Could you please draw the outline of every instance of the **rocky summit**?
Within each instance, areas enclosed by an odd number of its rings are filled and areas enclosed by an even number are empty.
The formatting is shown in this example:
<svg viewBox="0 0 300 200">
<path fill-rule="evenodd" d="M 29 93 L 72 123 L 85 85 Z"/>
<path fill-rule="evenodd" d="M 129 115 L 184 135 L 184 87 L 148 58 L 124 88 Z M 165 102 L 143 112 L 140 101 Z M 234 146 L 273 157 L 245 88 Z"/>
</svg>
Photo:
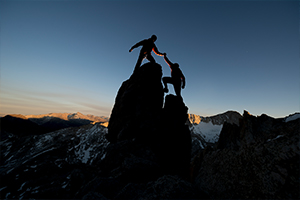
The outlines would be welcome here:
<svg viewBox="0 0 300 200">
<path fill-rule="evenodd" d="M 110 118 L 108 128 L 109 131 L 107 137 L 110 142 L 114 142 L 126 139 L 130 139 L 146 135 L 149 132 L 154 132 L 152 128 L 162 120 L 160 120 L 164 99 L 164 95 L 161 81 L 162 73 L 162 67 L 158 64 L 147 63 L 141 67 L 136 73 L 132 75 L 130 79 L 124 81 L 119 90 L 116 97 L 115 102 Z"/>
<path fill-rule="evenodd" d="M 188 109 L 181 98 L 173 95 L 167 95 L 164 101 L 163 87 L 161 82 L 162 74 L 162 69 L 160 65 L 156 63 L 146 63 L 126 81 L 122 85 L 118 92 L 113 110 L 109 122 L 107 139 L 111 142 L 113 146 L 123 145 L 125 141 L 132 143 L 141 144 L 149 148 L 157 162 L 155 165 L 159 166 L 159 170 L 164 174 L 175 174 L 187 178 L 189 174 L 189 165 L 191 154 L 191 139 L 189 127 L 185 124 L 188 118 Z M 139 150 L 139 155 L 143 150 Z"/>
</svg>

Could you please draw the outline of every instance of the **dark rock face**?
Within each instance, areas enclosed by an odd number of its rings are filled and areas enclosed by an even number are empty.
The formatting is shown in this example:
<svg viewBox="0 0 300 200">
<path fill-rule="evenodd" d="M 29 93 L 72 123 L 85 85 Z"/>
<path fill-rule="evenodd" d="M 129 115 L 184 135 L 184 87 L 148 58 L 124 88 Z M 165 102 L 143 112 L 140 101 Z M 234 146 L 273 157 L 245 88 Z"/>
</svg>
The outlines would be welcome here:
<svg viewBox="0 0 300 200">
<path fill-rule="evenodd" d="M 129 79 L 124 81 L 118 92 L 113 110 L 109 122 L 107 138 L 110 143 L 107 147 L 105 157 L 97 164 L 101 170 L 100 174 L 83 188 L 79 195 L 85 198 L 103 198 L 102 195 L 106 198 L 111 199 L 142 199 L 165 198 L 199 198 L 199 193 L 195 187 L 188 181 L 190 162 L 191 140 L 189 129 L 185 124 L 188 116 L 188 109 L 183 102 L 182 99 L 172 95 L 168 95 L 164 104 L 164 99 L 163 88 L 161 82 L 162 73 L 161 66 L 157 64 L 146 63 Z"/>
<path fill-rule="evenodd" d="M 159 165 L 163 170 L 173 174 L 188 175 L 191 146 L 191 138 L 189 128 L 185 123 L 188 117 L 188 109 L 183 102 L 181 98 L 173 95 L 167 95 L 164 103 L 163 87 L 161 82 L 162 72 L 160 64 L 147 63 L 140 68 L 137 73 L 128 80 L 124 82 L 119 90 L 109 123 L 107 139 L 114 144 L 129 139 L 133 139 L 140 143 L 149 147 L 154 153 Z"/>
<path fill-rule="evenodd" d="M 215 149 L 208 148 L 194 160 L 195 176 L 195 182 L 197 187 L 207 192 L 213 198 L 243 198 L 258 199 L 262 198 L 273 199 L 300 199 L 299 187 L 300 145 L 299 141 L 300 133 L 300 119 L 294 120 L 286 123 L 281 119 L 274 119 L 265 115 L 257 117 L 252 116 L 245 112 L 239 126 L 232 124 L 224 124 L 220 137 Z"/>
<path fill-rule="evenodd" d="M 166 166 L 169 172 L 173 171 L 173 173 L 178 174 L 185 176 L 188 176 L 190 164 L 191 152 L 191 138 L 190 131 L 188 127 L 185 123 L 188 117 L 188 109 L 183 102 L 181 98 L 173 95 L 169 95 L 165 97 L 165 102 L 162 114 L 163 126 L 161 127 L 161 131 L 158 136 L 158 140 L 154 141 L 154 145 L 159 148 L 157 153 L 163 164 L 163 166 Z"/>
<path fill-rule="evenodd" d="M 163 87 L 161 82 L 162 72 L 161 66 L 158 64 L 147 63 L 140 68 L 135 75 L 128 80 L 124 81 L 118 92 L 109 122 L 107 139 L 111 142 L 115 142 L 119 140 L 131 139 L 146 133 L 153 129 L 153 122 L 159 122 L 164 98 Z"/>
</svg>

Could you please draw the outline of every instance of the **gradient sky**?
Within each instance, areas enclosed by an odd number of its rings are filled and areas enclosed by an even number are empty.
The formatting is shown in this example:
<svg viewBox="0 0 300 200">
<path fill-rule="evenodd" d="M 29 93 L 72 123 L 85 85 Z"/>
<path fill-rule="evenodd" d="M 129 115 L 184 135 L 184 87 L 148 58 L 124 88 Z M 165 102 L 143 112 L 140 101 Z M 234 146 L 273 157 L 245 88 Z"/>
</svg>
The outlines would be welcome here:
<svg viewBox="0 0 300 200">
<path fill-rule="evenodd" d="M 44 114 L 52 112 L 79 112 L 101 116 L 110 116 L 116 94 L 122 82 L 129 78 L 134 68 L 140 48 L 135 49 L 130 54 L 128 51 L 132 45 L 155 34 L 159 37 L 156 42 L 159 51 L 167 53 L 170 60 L 179 64 L 186 78 L 186 87 L 182 92 L 184 101 L 189 108 L 189 113 L 205 116 L 209 116 L 233 110 L 243 113 L 244 109 L 255 115 L 267 114 L 274 117 L 282 117 L 299 111 L 300 89 L 299 26 L 299 1 L 140 1 L 16 1 L 1 1 L 0 3 L 0 62 L 1 68 L 0 113 L 29 114 Z M 164 76 L 170 76 L 170 70 L 163 58 L 153 54 L 156 61 L 162 65 Z M 173 86 L 169 85 L 170 92 L 174 94 Z"/>
</svg>

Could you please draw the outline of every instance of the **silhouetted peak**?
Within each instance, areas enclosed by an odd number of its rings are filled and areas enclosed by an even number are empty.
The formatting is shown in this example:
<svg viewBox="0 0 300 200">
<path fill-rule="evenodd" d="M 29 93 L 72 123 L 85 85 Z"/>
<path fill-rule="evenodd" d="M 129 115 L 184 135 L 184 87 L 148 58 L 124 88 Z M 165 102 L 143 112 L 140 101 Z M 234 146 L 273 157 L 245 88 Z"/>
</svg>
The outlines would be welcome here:
<svg viewBox="0 0 300 200">
<path fill-rule="evenodd" d="M 290 115 L 284 118 L 284 122 L 288 122 L 296 120 L 300 118 L 300 113 L 298 112 L 295 113 Z"/>
<path fill-rule="evenodd" d="M 147 63 L 146 63 L 136 70 L 134 74 L 131 75 L 130 80 L 134 81 L 135 80 L 141 81 L 144 82 L 146 81 L 155 82 L 159 80 L 161 81 L 162 75 L 162 68 L 160 64 L 156 63 L 153 63 L 149 62 Z M 155 80 L 152 80 L 153 79 Z"/>
<path fill-rule="evenodd" d="M 188 108 L 184 103 L 181 97 L 176 96 L 171 94 L 170 94 L 165 97 L 165 101 L 163 110 L 165 115 L 168 115 L 164 118 L 169 122 L 174 123 L 178 123 L 183 124 L 187 121 L 188 117 Z"/>
<path fill-rule="evenodd" d="M 86 116 L 79 112 L 75 113 L 69 114 L 67 118 L 70 119 L 87 119 L 87 116 Z"/>
<path fill-rule="evenodd" d="M 5 115 L 7 116 L 1 118 L 0 121 L 1 128 L 1 132 L 4 131 L 11 133 L 17 136 L 25 136 L 29 135 L 42 134 L 47 132 L 48 131 L 46 128 L 42 127 L 35 123 L 27 119 L 25 116 L 21 115 L 17 114 L 19 115 Z"/>
<path fill-rule="evenodd" d="M 240 148 L 244 145 L 249 145 L 254 143 L 266 141 L 270 138 L 274 138 L 278 135 L 285 134 L 285 130 L 287 130 L 287 125 L 284 120 L 280 119 L 276 119 L 265 114 L 258 116 L 254 116 L 245 110 L 243 116 L 240 120 L 240 125 L 238 126 L 234 124 L 225 123 L 221 132 L 220 137 L 218 143 L 218 148 L 231 148 L 236 150 Z"/>
<path fill-rule="evenodd" d="M 158 121 L 163 104 L 164 98 L 164 94 L 162 90 L 162 85 L 161 80 L 162 74 L 162 70 L 160 65 L 156 63 L 147 63 L 142 66 L 127 80 L 123 82 L 117 94 L 108 127 L 108 133 L 107 137 L 109 141 L 114 142 L 125 139 L 134 138 L 138 135 L 142 135 L 147 130 L 146 126 L 147 122 L 151 127 L 151 121 Z"/>
<path fill-rule="evenodd" d="M 134 74 L 127 80 L 123 82 L 118 92 L 109 122 L 107 138 L 110 142 L 118 144 L 123 141 L 134 140 L 136 143 L 145 145 L 151 148 L 154 152 L 158 160 L 164 171 L 175 174 L 186 175 L 188 172 L 190 158 L 191 140 L 189 129 L 185 124 L 188 116 L 188 109 L 181 98 L 173 95 L 167 95 L 165 99 L 161 80 L 162 76 L 162 70 L 160 65 L 156 63 L 146 63 L 136 70 Z"/>
<path fill-rule="evenodd" d="M 248 111 L 244 110 L 243 117 L 252 116 Z"/>
<path fill-rule="evenodd" d="M 9 119 L 9 118 L 14 119 L 19 119 L 17 118 L 21 119 L 26 120 L 28 119 L 23 115 L 19 114 L 10 114 L 5 116 L 4 117 L 4 118 Z"/>
</svg>

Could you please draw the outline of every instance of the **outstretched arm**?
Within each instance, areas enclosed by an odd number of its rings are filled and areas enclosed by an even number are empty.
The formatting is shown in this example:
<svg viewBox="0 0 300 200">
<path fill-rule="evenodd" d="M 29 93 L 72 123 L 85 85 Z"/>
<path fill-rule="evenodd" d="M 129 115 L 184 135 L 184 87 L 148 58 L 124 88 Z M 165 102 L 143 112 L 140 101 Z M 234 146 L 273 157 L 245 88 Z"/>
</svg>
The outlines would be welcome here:
<svg viewBox="0 0 300 200">
<path fill-rule="evenodd" d="M 165 52 L 164 57 L 164 58 L 167 64 L 171 67 L 172 64 L 173 66 L 173 64 L 167 57 Z"/>
<path fill-rule="evenodd" d="M 153 49 L 152 49 L 154 53 L 160 56 L 163 56 L 164 54 L 158 51 L 157 47 L 154 45 Z"/>
<path fill-rule="evenodd" d="M 145 40 L 143 40 L 139 42 L 132 46 L 130 50 L 128 51 L 130 52 L 135 48 L 139 47 L 139 46 L 143 45 L 143 44 Z"/>
</svg>

